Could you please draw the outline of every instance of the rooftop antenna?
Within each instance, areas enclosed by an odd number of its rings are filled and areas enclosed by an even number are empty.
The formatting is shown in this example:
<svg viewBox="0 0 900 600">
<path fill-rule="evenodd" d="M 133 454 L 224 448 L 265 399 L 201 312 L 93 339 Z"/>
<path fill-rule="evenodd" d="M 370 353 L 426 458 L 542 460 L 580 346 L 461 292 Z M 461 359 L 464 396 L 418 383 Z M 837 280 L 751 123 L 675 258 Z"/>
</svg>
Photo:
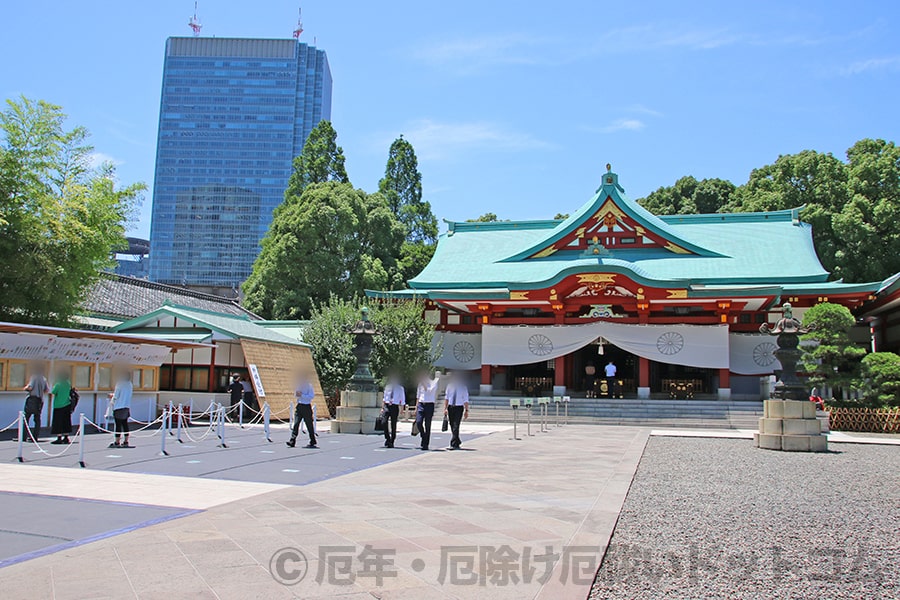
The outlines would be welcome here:
<svg viewBox="0 0 900 600">
<path fill-rule="evenodd" d="M 303 30 L 302 13 L 302 9 L 298 7 L 298 17 L 297 26 L 293 33 L 293 38 L 299 40 Z"/>
<path fill-rule="evenodd" d="M 199 2 L 195 1 L 194 5 L 194 14 L 190 19 L 188 25 L 192 29 L 194 37 L 199 37 L 202 26 L 197 15 L 197 8 Z"/>
</svg>

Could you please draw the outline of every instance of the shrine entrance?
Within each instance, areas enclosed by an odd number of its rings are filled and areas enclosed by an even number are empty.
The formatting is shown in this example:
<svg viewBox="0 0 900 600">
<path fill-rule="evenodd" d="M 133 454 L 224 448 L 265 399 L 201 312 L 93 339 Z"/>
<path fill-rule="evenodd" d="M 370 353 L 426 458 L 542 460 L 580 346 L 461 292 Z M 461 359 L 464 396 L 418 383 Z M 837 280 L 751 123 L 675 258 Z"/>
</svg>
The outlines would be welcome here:
<svg viewBox="0 0 900 600">
<path fill-rule="evenodd" d="M 590 389 L 594 389 L 597 397 L 609 397 L 609 392 L 606 388 L 604 367 L 611 361 L 616 367 L 616 378 L 619 382 L 619 389 L 617 393 L 625 397 L 636 397 L 638 374 L 638 357 L 610 343 L 601 344 L 592 343 L 570 354 L 572 362 L 572 379 L 567 387 L 580 395 L 586 395 Z M 589 374 L 592 366 L 594 374 Z"/>
</svg>

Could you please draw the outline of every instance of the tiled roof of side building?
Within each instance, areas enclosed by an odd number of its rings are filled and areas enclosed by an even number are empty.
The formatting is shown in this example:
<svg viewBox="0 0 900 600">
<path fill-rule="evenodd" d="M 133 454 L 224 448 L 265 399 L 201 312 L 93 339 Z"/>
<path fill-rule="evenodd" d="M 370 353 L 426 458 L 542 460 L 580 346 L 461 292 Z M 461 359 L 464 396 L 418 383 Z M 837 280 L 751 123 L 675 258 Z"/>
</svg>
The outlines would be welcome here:
<svg viewBox="0 0 900 600">
<path fill-rule="evenodd" d="M 111 274 L 105 274 L 90 291 L 82 307 L 83 313 L 89 316 L 113 317 L 122 320 L 132 319 L 156 310 L 167 303 L 258 320 L 259 316 L 241 307 L 237 300 L 127 276 Z"/>
</svg>

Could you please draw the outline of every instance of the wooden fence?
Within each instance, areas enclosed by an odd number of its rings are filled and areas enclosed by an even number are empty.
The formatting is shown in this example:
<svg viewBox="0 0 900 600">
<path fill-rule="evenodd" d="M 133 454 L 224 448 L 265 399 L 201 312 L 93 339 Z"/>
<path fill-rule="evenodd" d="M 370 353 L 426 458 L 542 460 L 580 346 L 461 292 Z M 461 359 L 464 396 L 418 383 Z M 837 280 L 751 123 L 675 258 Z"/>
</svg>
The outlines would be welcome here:
<svg viewBox="0 0 900 600">
<path fill-rule="evenodd" d="M 849 431 L 879 433 L 900 433 L 900 409 L 839 408 L 826 406 L 826 410 L 830 412 L 830 429 L 837 431 Z"/>
</svg>

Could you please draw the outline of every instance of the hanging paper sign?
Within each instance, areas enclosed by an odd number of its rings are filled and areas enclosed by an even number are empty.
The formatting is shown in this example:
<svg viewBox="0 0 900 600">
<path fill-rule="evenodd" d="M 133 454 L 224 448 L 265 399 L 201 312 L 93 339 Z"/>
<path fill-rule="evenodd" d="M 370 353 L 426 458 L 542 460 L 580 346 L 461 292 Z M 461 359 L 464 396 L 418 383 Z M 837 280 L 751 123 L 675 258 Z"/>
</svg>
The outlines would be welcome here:
<svg viewBox="0 0 900 600">
<path fill-rule="evenodd" d="M 251 378 L 254 387 L 256 392 L 257 397 L 265 397 L 265 393 L 261 379 L 259 374 L 258 369 L 256 364 L 248 364 L 248 368 Z"/>
</svg>

